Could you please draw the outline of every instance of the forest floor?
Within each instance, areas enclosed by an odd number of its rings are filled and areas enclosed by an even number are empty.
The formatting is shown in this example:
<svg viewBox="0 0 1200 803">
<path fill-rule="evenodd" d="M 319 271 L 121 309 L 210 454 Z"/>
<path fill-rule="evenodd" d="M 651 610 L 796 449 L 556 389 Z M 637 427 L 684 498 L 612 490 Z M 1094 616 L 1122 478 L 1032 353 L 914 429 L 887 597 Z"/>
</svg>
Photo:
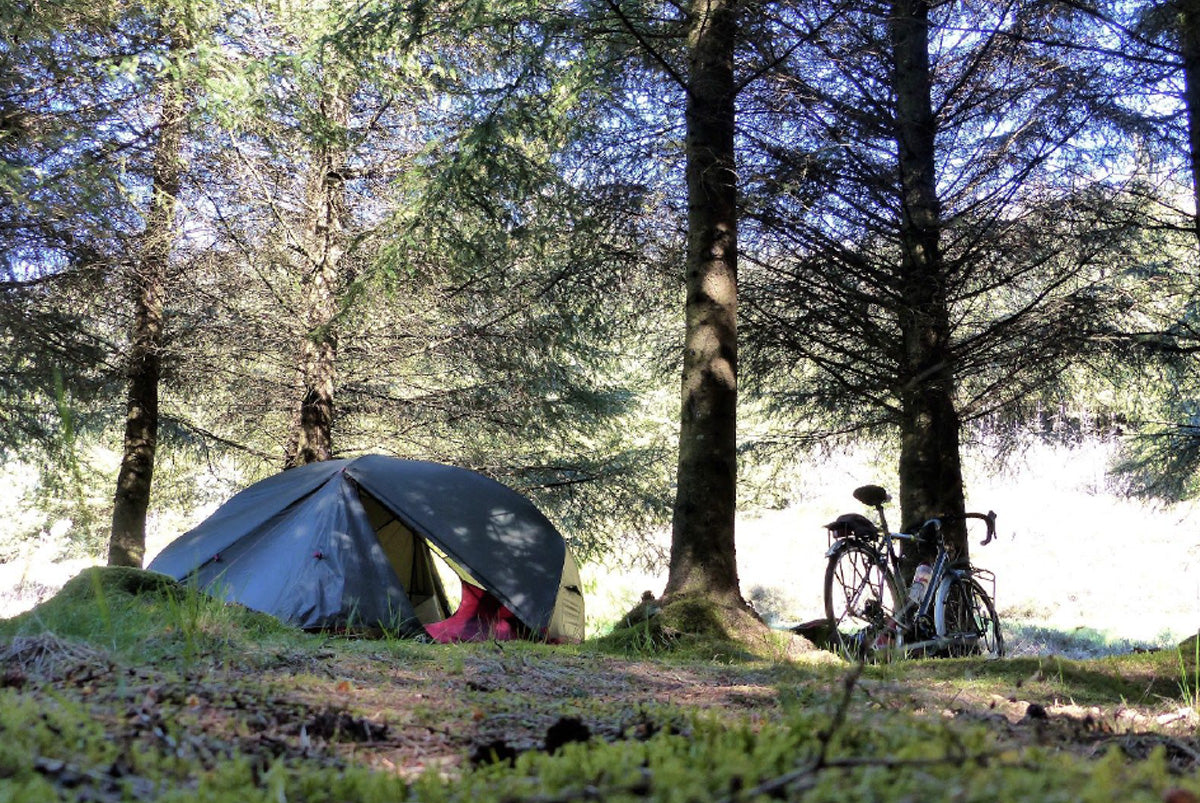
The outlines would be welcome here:
<svg viewBox="0 0 1200 803">
<path fill-rule="evenodd" d="M 0 786 L 10 800 L 191 800 L 284 801 L 503 800 L 845 800 L 1196 800 L 1200 792 L 1200 713 L 1196 656 L 1165 650 L 1082 661 L 1043 657 L 906 661 L 880 666 L 854 666 L 817 651 L 795 658 L 644 651 L 611 652 L 603 641 L 565 649 L 527 644 L 434 645 L 297 633 L 251 612 L 165 589 L 158 580 L 127 570 L 89 570 L 32 612 L 0 623 Z"/>
</svg>

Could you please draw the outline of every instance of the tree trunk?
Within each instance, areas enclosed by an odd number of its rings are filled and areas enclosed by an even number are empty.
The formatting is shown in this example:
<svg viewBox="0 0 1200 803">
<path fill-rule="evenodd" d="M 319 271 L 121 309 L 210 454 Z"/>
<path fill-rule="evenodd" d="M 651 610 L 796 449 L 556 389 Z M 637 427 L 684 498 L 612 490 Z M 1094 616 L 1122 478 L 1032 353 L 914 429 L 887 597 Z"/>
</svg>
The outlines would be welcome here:
<svg viewBox="0 0 1200 803">
<path fill-rule="evenodd" d="M 687 109 L 686 174 L 689 207 L 686 276 L 686 324 L 678 472 L 667 594 L 699 591 L 710 596 L 741 599 L 736 565 L 734 525 L 736 505 L 737 297 L 736 261 L 737 197 L 734 150 L 735 88 L 733 66 L 736 30 L 735 3 L 731 0 L 697 0 L 692 10 L 691 55 Z"/>
<path fill-rule="evenodd" d="M 1179 36 L 1184 78 L 1184 99 L 1188 122 L 1190 163 L 1193 180 L 1193 189 L 1195 208 L 1193 224 L 1198 241 L 1200 241 L 1200 0 L 1180 0 L 1178 4 L 1180 29 Z"/>
<path fill-rule="evenodd" d="M 961 515 L 965 509 L 959 449 L 960 424 L 955 405 L 954 361 L 950 343 L 950 317 L 946 292 L 946 270 L 940 247 L 940 206 L 936 188 L 935 136 L 937 124 L 932 110 L 928 34 L 929 0 L 896 0 L 890 21 L 894 63 L 893 79 L 896 101 L 896 135 L 902 197 L 900 235 L 902 253 L 901 274 L 902 309 L 900 322 L 905 359 L 899 392 L 901 412 L 900 499 L 903 526 L 938 515 Z M 962 558 L 968 556 L 964 524 L 953 522 L 946 537 Z"/>
<path fill-rule="evenodd" d="M 344 219 L 346 208 L 344 177 L 346 166 L 346 150 L 338 135 L 348 122 L 348 102 L 338 90 L 329 90 L 322 99 L 322 114 L 337 133 L 327 136 L 315 150 L 307 197 L 302 293 L 306 334 L 300 350 L 301 399 L 285 460 L 285 468 L 331 459 L 333 455 L 332 433 L 338 340 L 336 329 L 345 235 Z"/>
<path fill-rule="evenodd" d="M 122 460 L 117 481 L 108 559 L 109 565 L 141 567 L 145 550 L 146 524 L 157 445 L 159 383 L 161 372 L 163 329 L 163 309 L 169 258 L 175 235 L 175 206 L 184 170 L 181 153 L 186 124 L 186 111 L 182 88 L 173 78 L 164 77 L 161 84 L 161 116 L 154 152 L 151 195 L 138 259 L 133 267 L 131 286 L 135 306 L 129 357 L 127 411 Z"/>
</svg>

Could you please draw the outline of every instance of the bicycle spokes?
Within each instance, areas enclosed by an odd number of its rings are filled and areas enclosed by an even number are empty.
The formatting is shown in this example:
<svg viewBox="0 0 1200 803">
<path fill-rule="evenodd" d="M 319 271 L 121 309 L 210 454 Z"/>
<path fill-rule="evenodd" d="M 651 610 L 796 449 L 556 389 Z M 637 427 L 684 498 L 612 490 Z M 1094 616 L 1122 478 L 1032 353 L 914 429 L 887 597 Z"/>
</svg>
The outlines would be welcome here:
<svg viewBox="0 0 1200 803">
<path fill-rule="evenodd" d="M 894 620 L 897 596 L 892 578 L 875 551 L 864 544 L 847 544 L 832 557 L 826 576 L 826 609 L 839 649 L 849 657 L 862 658 L 898 647 L 904 639 Z"/>
<path fill-rule="evenodd" d="M 1002 652 L 994 608 L 984 592 L 971 580 L 961 580 L 953 583 L 947 593 L 945 603 L 945 628 L 944 637 L 948 640 L 947 648 L 951 655 L 959 656 L 981 654 L 999 656 Z"/>
<path fill-rule="evenodd" d="M 861 561 L 841 561 L 848 564 L 848 572 L 839 577 L 845 593 L 844 607 L 840 620 L 848 618 L 861 620 L 868 623 L 880 625 L 886 616 L 882 602 L 884 578 L 875 567 L 868 565 Z"/>
</svg>

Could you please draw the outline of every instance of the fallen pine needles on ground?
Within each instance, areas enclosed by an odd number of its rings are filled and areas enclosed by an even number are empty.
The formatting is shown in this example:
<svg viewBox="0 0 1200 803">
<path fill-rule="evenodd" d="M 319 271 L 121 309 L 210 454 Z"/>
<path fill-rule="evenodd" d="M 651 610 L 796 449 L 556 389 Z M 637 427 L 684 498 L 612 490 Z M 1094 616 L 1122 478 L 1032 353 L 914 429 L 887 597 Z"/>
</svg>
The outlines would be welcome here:
<svg viewBox="0 0 1200 803">
<path fill-rule="evenodd" d="M 0 622 L 0 789 L 11 801 L 305 801 L 406 801 L 560 801 L 943 800 L 1195 801 L 1200 788 L 1196 714 L 1179 682 L 1178 656 L 1146 654 L 1094 661 L 1028 659 L 924 661 L 872 666 L 711 656 L 698 650 L 639 650 L 635 655 L 528 644 L 429 645 L 397 640 L 346 639 L 287 630 L 211 600 L 183 597 L 135 577 L 99 573 L 23 617 Z"/>
</svg>

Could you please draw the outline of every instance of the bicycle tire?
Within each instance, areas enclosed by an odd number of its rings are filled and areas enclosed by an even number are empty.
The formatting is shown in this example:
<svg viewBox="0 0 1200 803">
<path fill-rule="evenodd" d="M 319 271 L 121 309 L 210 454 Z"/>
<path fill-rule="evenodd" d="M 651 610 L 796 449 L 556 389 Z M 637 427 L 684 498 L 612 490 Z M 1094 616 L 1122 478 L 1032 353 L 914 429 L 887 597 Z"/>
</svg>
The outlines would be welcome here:
<svg viewBox="0 0 1200 803">
<path fill-rule="evenodd" d="M 951 656 L 981 655 L 987 658 L 999 658 L 1004 656 L 1004 645 L 1000 622 L 991 598 L 978 582 L 967 574 L 953 574 L 944 578 L 939 586 L 934 602 L 934 622 L 937 636 L 948 641 L 946 648 Z"/>
<path fill-rule="evenodd" d="M 893 575 L 874 548 L 862 543 L 846 543 L 828 561 L 824 582 L 824 597 L 826 617 L 829 623 L 832 643 L 844 657 L 855 659 L 871 658 L 885 645 L 889 651 L 900 651 L 904 635 L 891 626 L 901 597 Z"/>
</svg>

